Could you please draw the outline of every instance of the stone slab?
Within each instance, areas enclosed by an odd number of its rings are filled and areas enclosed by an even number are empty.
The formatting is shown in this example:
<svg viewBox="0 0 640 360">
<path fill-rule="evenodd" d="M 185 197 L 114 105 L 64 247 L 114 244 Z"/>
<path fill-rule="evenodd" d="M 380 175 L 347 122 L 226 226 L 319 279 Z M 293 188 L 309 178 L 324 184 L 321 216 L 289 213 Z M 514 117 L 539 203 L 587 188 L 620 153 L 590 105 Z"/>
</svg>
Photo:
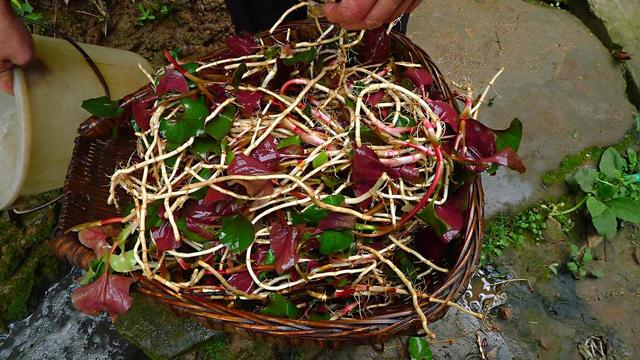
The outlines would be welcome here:
<svg viewBox="0 0 640 360">
<path fill-rule="evenodd" d="M 409 37 L 430 54 L 449 82 L 463 83 L 469 79 L 478 94 L 502 66 L 506 69 L 487 98 L 494 98 L 492 106 L 485 106 L 480 112 L 480 120 L 494 128 L 505 128 L 515 116 L 524 122 L 524 133 L 520 152 L 528 167 L 527 173 L 522 176 L 510 171 L 500 171 L 496 177 L 487 177 L 485 182 L 487 215 L 491 215 L 510 206 L 516 206 L 542 197 L 545 193 L 539 182 L 540 174 L 557 167 L 564 156 L 589 146 L 610 144 L 618 141 L 631 126 L 635 109 L 628 101 L 625 94 L 625 85 L 619 65 L 613 62 L 608 51 L 594 35 L 576 18 L 567 12 L 518 0 L 430 0 L 423 3 L 411 17 L 408 33 Z"/>
</svg>

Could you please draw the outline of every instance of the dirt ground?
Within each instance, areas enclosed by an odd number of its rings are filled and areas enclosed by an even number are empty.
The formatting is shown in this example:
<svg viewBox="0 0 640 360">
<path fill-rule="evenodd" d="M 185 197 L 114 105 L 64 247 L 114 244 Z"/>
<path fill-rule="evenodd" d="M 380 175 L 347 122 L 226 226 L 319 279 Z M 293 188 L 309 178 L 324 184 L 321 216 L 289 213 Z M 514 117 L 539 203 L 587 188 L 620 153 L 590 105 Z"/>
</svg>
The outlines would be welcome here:
<svg viewBox="0 0 640 360">
<path fill-rule="evenodd" d="M 64 0 L 31 0 L 35 12 L 41 13 L 46 23 L 77 41 L 87 43 L 113 47 L 136 52 L 144 56 L 155 66 L 163 64 L 162 49 L 181 49 L 183 54 L 196 55 L 218 46 L 233 32 L 232 23 L 223 0 L 174 0 L 170 1 L 160 0 L 93 0 L 89 1 L 71 0 L 66 5 Z M 139 21 L 142 15 L 140 5 L 146 10 L 150 10 L 155 19 Z M 45 35 L 56 36 L 51 30 L 39 30 Z"/>
</svg>

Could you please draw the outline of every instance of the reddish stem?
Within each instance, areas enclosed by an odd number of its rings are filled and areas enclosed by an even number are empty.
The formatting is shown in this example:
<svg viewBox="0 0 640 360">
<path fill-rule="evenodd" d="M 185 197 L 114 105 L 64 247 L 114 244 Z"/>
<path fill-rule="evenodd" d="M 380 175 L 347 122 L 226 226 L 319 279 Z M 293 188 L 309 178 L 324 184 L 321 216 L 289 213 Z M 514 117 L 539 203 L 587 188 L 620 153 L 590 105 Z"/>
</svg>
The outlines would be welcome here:
<svg viewBox="0 0 640 360">
<path fill-rule="evenodd" d="M 165 58 L 174 66 L 174 68 L 178 71 L 184 76 L 187 72 L 188 73 L 177 61 L 171 54 L 167 48 L 163 49 Z"/>
</svg>

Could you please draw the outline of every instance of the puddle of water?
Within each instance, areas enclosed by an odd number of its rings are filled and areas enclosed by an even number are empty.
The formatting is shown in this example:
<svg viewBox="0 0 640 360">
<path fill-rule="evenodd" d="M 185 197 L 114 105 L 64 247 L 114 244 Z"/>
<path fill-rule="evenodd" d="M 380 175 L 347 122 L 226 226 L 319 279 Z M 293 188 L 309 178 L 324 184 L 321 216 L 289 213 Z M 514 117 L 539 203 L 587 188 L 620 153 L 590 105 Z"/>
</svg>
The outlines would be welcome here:
<svg viewBox="0 0 640 360">
<path fill-rule="evenodd" d="M 116 332 L 110 320 L 106 314 L 96 317 L 88 316 L 77 311 L 71 303 L 70 294 L 78 286 L 75 280 L 83 275 L 80 269 L 74 269 L 58 283 L 52 286 L 44 295 L 40 304 L 30 316 L 23 320 L 10 325 L 10 334 L 0 334 L 0 359 L 83 359 L 87 360 L 118 359 L 142 359 L 146 358 L 142 352 L 122 339 Z"/>
</svg>

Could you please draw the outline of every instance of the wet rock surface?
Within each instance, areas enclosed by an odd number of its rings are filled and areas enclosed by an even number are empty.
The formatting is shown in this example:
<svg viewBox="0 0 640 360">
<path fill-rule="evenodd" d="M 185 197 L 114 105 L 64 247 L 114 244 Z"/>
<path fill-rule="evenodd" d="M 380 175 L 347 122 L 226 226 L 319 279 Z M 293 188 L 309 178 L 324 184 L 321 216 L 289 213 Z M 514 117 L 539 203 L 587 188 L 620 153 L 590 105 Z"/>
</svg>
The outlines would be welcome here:
<svg viewBox="0 0 640 360">
<path fill-rule="evenodd" d="M 522 143 L 519 151 L 528 167 L 526 175 L 501 170 L 496 177 L 487 177 L 484 183 L 487 201 L 486 210 L 490 216 L 506 206 L 521 205 L 526 202 L 543 197 L 547 191 L 540 186 L 540 177 L 544 172 L 557 167 L 563 157 L 588 146 L 610 144 L 619 141 L 632 124 L 634 109 L 625 96 L 625 85 L 619 65 L 614 63 L 609 52 L 595 36 L 576 18 L 568 12 L 523 1 L 504 0 L 471 1 L 461 0 L 435 0 L 424 2 L 412 16 L 407 34 L 432 57 L 449 83 L 463 84 L 469 80 L 478 95 L 502 66 L 505 70 L 486 99 L 493 105 L 484 107 L 479 114 L 480 121 L 497 128 L 506 128 L 514 117 L 520 118 L 524 124 Z"/>
<path fill-rule="evenodd" d="M 640 84 L 640 20 L 640 2 L 633 0 L 588 0 L 589 6 L 592 13 L 601 21 L 605 28 L 608 36 L 612 42 L 612 45 L 632 55 L 631 59 L 626 62 L 632 78 L 636 84 Z"/>
</svg>

